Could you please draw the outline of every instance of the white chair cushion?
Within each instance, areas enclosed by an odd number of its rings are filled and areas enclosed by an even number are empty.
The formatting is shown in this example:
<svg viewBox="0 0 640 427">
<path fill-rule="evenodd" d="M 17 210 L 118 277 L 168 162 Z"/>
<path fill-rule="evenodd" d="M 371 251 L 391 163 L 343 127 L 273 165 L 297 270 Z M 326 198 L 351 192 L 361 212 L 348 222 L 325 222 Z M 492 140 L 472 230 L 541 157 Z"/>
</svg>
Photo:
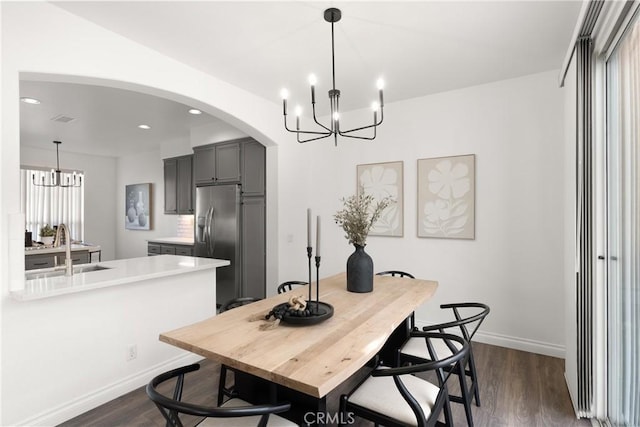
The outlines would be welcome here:
<svg viewBox="0 0 640 427">
<path fill-rule="evenodd" d="M 259 416 L 249 416 L 247 417 L 223 418 L 205 418 L 197 427 L 253 427 L 257 426 L 261 417 Z M 270 414 L 268 421 L 268 426 L 281 427 L 297 427 L 297 424 L 290 421 L 275 414 Z M 231 399 L 221 405 L 220 407 L 232 408 L 233 407 L 252 406 L 252 404 L 240 399 Z"/>
<path fill-rule="evenodd" d="M 416 417 L 408 403 L 404 399 L 395 384 L 392 376 L 370 377 L 348 398 L 350 402 L 395 419 L 412 426 L 417 425 Z M 403 375 L 399 377 L 410 393 L 420 405 L 427 419 L 431 413 L 440 389 L 436 386 L 427 381 L 412 375 Z"/>
<path fill-rule="evenodd" d="M 431 360 L 426 343 L 424 338 L 418 337 L 414 337 L 409 339 L 401 349 L 400 352 L 403 354 L 420 358 L 427 360 Z M 438 360 L 440 360 L 449 357 L 453 354 L 446 343 L 443 339 L 430 339 Z M 453 346 L 459 350 L 463 345 L 455 341 L 450 341 Z"/>
</svg>

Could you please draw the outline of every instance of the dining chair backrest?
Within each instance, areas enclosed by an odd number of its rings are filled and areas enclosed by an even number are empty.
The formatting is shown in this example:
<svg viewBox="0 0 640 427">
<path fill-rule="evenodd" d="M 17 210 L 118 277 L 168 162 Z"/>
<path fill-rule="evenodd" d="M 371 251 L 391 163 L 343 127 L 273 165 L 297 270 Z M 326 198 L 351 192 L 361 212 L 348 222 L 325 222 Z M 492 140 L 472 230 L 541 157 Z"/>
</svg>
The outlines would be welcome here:
<svg viewBox="0 0 640 427">
<path fill-rule="evenodd" d="M 219 407 L 213 407 L 190 403 L 181 401 L 184 387 L 184 379 L 186 374 L 200 369 L 200 364 L 193 364 L 165 372 L 153 378 L 146 387 L 147 396 L 154 402 L 166 421 L 166 427 L 184 427 L 179 415 L 184 414 L 200 417 L 211 418 L 233 418 L 258 416 L 257 426 L 266 426 L 270 415 L 283 412 L 289 410 L 291 405 L 287 403 L 256 405 L 252 405 L 242 402 L 243 406 Z M 159 385 L 176 378 L 173 396 L 169 397 L 158 391 Z"/>
<path fill-rule="evenodd" d="M 389 270 L 387 271 L 383 271 L 375 274 L 377 275 L 381 275 L 381 276 L 385 275 L 389 275 L 395 277 L 395 276 L 402 277 L 406 277 L 414 279 L 416 278 L 411 274 L 410 273 L 398 270 Z"/>
<path fill-rule="evenodd" d="M 217 312 L 222 313 L 228 310 L 241 306 L 245 305 L 261 300 L 260 298 L 254 297 L 238 297 L 240 298 L 235 298 L 228 301 L 221 305 L 220 309 Z"/>
<path fill-rule="evenodd" d="M 423 331 L 436 331 L 445 332 L 453 328 L 459 328 L 461 334 L 464 339 L 470 342 L 484 320 L 491 310 L 486 304 L 475 302 L 464 302 L 462 303 L 456 303 L 444 304 L 439 307 L 442 309 L 452 309 L 456 320 L 429 326 L 423 328 Z M 474 311 L 471 315 L 466 313 L 470 310 Z M 462 309 L 466 312 L 461 312 Z"/>
<path fill-rule="evenodd" d="M 303 286 L 308 284 L 308 282 L 302 281 L 287 281 L 280 284 L 277 289 L 277 293 L 279 294 L 290 291 L 294 288 L 293 287 L 299 286 Z"/>
</svg>

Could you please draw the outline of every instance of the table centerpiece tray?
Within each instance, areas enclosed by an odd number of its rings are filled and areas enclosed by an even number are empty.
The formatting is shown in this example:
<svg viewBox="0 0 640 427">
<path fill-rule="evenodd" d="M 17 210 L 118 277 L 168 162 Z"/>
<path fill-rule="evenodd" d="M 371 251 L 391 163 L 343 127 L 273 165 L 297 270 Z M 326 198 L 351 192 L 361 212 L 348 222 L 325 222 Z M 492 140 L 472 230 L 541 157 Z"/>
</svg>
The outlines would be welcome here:
<svg viewBox="0 0 640 427">
<path fill-rule="evenodd" d="M 273 309 L 273 312 L 284 311 L 281 320 L 283 322 L 294 325 L 312 325 L 320 323 L 332 317 L 334 313 L 334 309 L 332 305 L 319 301 L 307 301 L 307 309 L 309 310 L 309 314 L 307 316 L 296 314 L 286 310 L 289 308 L 289 303 L 287 302 L 276 305 Z"/>
</svg>

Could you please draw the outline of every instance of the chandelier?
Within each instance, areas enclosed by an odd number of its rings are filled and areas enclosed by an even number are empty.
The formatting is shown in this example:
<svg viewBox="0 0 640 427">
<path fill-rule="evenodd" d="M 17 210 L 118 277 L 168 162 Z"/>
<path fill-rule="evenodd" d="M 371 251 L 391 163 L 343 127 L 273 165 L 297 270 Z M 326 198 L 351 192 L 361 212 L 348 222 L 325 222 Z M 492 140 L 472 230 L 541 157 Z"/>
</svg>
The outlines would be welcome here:
<svg viewBox="0 0 640 427">
<path fill-rule="evenodd" d="M 60 187 L 64 188 L 73 187 L 80 187 L 82 184 L 82 175 L 77 175 L 74 171 L 72 181 L 69 176 L 66 179 L 66 183 L 63 183 L 61 172 L 59 165 L 59 145 L 63 142 L 59 141 L 52 141 L 56 146 L 56 155 L 57 161 L 55 170 L 51 169 L 51 183 L 47 184 L 45 182 L 45 178 L 43 175 L 41 178 L 41 183 L 36 182 L 35 174 L 32 175 L 32 179 L 33 185 L 37 186 L 48 187 Z"/>
<path fill-rule="evenodd" d="M 373 120 L 372 124 L 367 125 L 343 131 L 340 127 L 340 115 L 339 104 L 340 90 L 336 89 L 335 66 L 334 23 L 341 19 L 341 11 L 336 8 L 329 8 L 324 11 L 324 19 L 331 24 L 332 71 L 332 89 L 328 91 L 330 106 L 329 125 L 327 126 L 319 122 L 316 116 L 315 103 L 315 87 L 317 80 L 314 74 L 308 77 L 311 89 L 311 99 L 312 115 L 313 121 L 323 130 L 300 130 L 300 118 L 303 110 L 299 106 L 295 108 L 296 120 L 296 129 L 290 129 L 287 125 L 287 105 L 288 91 L 284 88 L 281 93 L 283 102 L 284 125 L 286 130 L 296 134 L 298 143 L 303 143 L 329 137 L 333 134 L 336 147 L 338 134 L 343 137 L 367 140 L 375 140 L 377 127 L 383 122 L 383 87 L 384 83 L 381 78 L 377 82 L 377 86 L 379 93 L 379 102 L 372 103 L 373 116 Z M 369 136 L 365 136 L 354 134 L 367 129 L 372 129 L 373 133 Z"/>
</svg>

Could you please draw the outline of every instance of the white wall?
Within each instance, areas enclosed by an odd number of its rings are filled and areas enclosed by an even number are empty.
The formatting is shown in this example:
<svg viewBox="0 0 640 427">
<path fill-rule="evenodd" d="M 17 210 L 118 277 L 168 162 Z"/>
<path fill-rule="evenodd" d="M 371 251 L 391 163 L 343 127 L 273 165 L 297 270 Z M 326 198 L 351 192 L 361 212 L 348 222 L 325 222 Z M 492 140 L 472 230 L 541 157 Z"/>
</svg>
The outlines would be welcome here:
<svg viewBox="0 0 640 427">
<path fill-rule="evenodd" d="M 373 142 L 357 142 L 340 139 L 337 148 L 328 140 L 303 145 L 281 144 L 279 148 L 279 200 L 280 280 L 304 279 L 307 275 L 305 265 L 305 208 L 310 207 L 315 215 L 321 215 L 323 224 L 323 250 L 321 277 L 345 270 L 346 260 L 352 250 L 331 217 L 340 207 L 339 199 L 356 191 L 356 164 L 392 161 L 404 161 L 404 238 L 369 237 L 366 249 L 373 257 L 375 270 L 399 269 L 411 272 L 418 277 L 439 280 L 439 288 L 434 299 L 416 311 L 417 320 L 425 323 L 445 320 L 446 316 L 438 308 L 439 304 L 456 301 L 483 301 L 493 309 L 483 326 L 481 339 L 501 345 L 564 357 L 563 232 L 564 188 L 563 93 L 557 86 L 557 72 L 553 71 L 391 104 L 385 107 L 385 121 Z M 476 154 L 476 240 L 429 239 L 416 237 L 416 159 L 461 154 Z M 357 114 L 350 114 L 341 122 L 342 127 L 357 126 Z M 303 204 L 308 193 L 311 201 Z"/>
<path fill-rule="evenodd" d="M 123 259 L 143 256 L 147 256 L 147 240 L 160 237 L 171 237 L 177 235 L 177 215 L 164 215 L 164 172 L 160 149 L 152 151 L 124 156 L 117 158 L 117 166 L 116 207 L 111 213 L 116 220 L 115 230 L 117 244 L 116 253 L 117 259 Z M 151 183 L 151 192 L 150 197 L 152 206 L 151 223 L 151 230 L 135 230 L 125 229 L 125 185 Z"/>
<path fill-rule="evenodd" d="M 114 259 L 116 243 L 115 235 L 116 223 L 113 213 L 116 205 L 116 159 L 111 157 L 88 155 L 74 153 L 60 152 L 64 169 L 83 170 L 85 177 L 83 181 L 85 196 L 85 241 L 101 245 L 101 259 L 105 261 Z M 55 162 L 55 151 L 21 146 L 20 151 L 20 161 L 22 165 L 33 166 L 52 167 Z"/>
<path fill-rule="evenodd" d="M 218 122 L 212 124 L 200 126 L 191 130 L 190 141 L 191 147 L 232 140 L 248 136 L 238 129 L 224 122 Z"/>
</svg>

